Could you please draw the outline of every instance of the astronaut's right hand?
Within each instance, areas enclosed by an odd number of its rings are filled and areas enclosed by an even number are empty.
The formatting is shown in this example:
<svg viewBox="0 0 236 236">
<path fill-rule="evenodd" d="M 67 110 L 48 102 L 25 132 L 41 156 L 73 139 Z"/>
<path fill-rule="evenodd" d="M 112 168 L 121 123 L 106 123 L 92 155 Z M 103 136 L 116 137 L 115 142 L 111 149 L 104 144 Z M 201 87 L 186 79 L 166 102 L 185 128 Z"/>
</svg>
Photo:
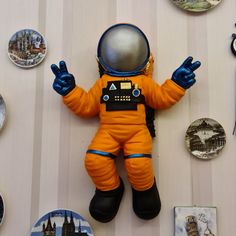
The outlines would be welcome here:
<svg viewBox="0 0 236 236">
<path fill-rule="evenodd" d="M 73 90 L 76 86 L 74 76 L 68 72 L 66 65 L 67 64 L 63 61 L 60 61 L 59 64 L 59 68 L 57 65 L 53 64 L 51 65 L 51 69 L 55 76 L 56 76 L 53 83 L 53 88 L 56 92 L 62 96 L 64 96 L 66 95 Z"/>
</svg>

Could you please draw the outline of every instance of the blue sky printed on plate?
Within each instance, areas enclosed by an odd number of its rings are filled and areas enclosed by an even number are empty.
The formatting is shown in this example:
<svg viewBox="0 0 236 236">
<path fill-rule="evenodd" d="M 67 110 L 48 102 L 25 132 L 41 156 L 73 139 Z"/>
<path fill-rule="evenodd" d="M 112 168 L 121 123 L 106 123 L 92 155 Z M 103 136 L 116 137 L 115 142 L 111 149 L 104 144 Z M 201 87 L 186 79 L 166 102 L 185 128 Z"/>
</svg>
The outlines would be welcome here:
<svg viewBox="0 0 236 236">
<path fill-rule="evenodd" d="M 70 221 L 71 215 L 71 213 L 75 224 L 76 231 L 78 231 L 79 225 L 81 228 L 81 232 L 85 232 L 89 235 L 87 236 L 93 236 L 93 233 L 91 228 L 89 224 L 83 217 L 76 213 L 70 210 L 61 209 L 59 210 L 55 210 L 46 214 L 39 219 L 33 227 L 31 231 L 31 235 L 29 236 L 42 236 L 42 234 L 43 224 L 47 225 L 48 219 L 50 215 L 51 222 L 53 226 L 54 222 L 56 225 L 56 236 L 61 236 L 62 234 L 62 227 L 65 217 L 65 213 L 66 213 L 68 221 Z"/>
</svg>

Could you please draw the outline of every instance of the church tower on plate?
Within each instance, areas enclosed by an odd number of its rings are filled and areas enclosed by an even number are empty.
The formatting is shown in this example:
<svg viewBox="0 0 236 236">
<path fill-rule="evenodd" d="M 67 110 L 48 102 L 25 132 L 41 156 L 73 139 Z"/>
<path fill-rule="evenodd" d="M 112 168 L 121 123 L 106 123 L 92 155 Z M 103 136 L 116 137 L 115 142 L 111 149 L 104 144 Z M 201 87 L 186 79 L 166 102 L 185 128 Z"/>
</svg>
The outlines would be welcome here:
<svg viewBox="0 0 236 236">
<path fill-rule="evenodd" d="M 47 225 L 45 225 L 45 222 L 43 225 L 42 236 L 56 236 L 56 226 L 55 222 L 52 226 L 50 215 L 49 214 Z"/>
</svg>

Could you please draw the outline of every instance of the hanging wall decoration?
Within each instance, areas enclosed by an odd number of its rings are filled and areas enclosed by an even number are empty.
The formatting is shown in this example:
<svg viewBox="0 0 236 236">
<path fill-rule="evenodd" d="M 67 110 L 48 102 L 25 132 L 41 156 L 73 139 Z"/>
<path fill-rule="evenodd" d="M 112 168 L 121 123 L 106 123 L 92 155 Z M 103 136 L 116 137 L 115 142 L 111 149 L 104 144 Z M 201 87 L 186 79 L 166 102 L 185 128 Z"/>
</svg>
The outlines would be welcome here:
<svg viewBox="0 0 236 236">
<path fill-rule="evenodd" d="M 4 206 L 4 202 L 2 197 L 0 194 L 0 226 L 2 224 L 4 216 L 5 210 Z"/>
<path fill-rule="evenodd" d="M 221 2 L 221 0 L 188 0 L 182 1 L 184 0 L 172 0 L 172 2 L 182 9 L 193 12 L 203 12 L 213 8 Z"/>
<path fill-rule="evenodd" d="M 15 33 L 11 38 L 8 45 L 8 55 L 11 61 L 16 65 L 22 68 L 31 68 L 38 65 L 38 64 L 42 62 L 46 55 L 47 49 L 46 41 L 42 35 L 36 31 L 31 29 L 24 29 Z"/>
<path fill-rule="evenodd" d="M 135 25 L 122 23 L 111 26 L 102 34 L 97 47 L 97 57 L 101 76 L 87 93 L 76 82 L 74 76 L 68 72 L 65 61 L 60 61 L 58 66 L 52 63 L 51 68 L 54 75 L 53 89 L 62 96 L 65 105 L 80 117 L 89 117 L 99 115 L 101 125 L 87 151 L 85 159 L 85 167 L 96 187 L 93 197 L 90 202 L 89 211 L 92 217 L 98 221 L 105 223 L 111 221 L 118 212 L 125 188 L 122 179 L 116 171 L 116 163 L 115 159 L 120 157 L 119 152 L 123 149 L 125 169 L 127 173 L 129 182 L 132 187 L 132 207 L 137 217 L 148 220 L 158 216 L 161 208 L 161 202 L 152 167 L 152 142 L 150 134 L 155 137 L 155 132 L 153 122 L 154 116 L 146 114 L 146 105 L 153 111 L 148 114 L 154 114 L 154 109 L 167 109 L 179 101 L 185 93 L 195 82 L 195 72 L 201 65 L 200 61 L 194 61 L 191 56 L 187 57 L 181 65 L 174 70 L 171 79 L 167 79 L 162 85 L 157 84 L 152 78 L 154 60 L 150 50 L 148 40 L 143 32 Z"/>
<path fill-rule="evenodd" d="M 234 34 L 236 33 L 232 34 L 232 38 L 233 38 L 231 45 L 231 49 L 234 55 L 236 56 L 236 34 Z M 236 27 L 236 22 L 235 25 Z"/>
<path fill-rule="evenodd" d="M 6 117 L 6 106 L 4 100 L 0 94 L 0 132 L 3 127 L 5 123 Z"/>
<path fill-rule="evenodd" d="M 93 233 L 91 228 L 89 224 L 82 216 L 75 212 L 70 210 L 62 209 L 58 209 L 50 212 L 41 217 L 32 228 L 30 236 L 45 236 L 49 235 L 58 236 L 66 236 L 70 235 L 77 236 L 93 236 Z"/>
<path fill-rule="evenodd" d="M 226 135 L 224 130 L 222 126 L 216 121 L 212 119 L 208 118 L 203 118 L 196 120 L 188 127 L 185 138 L 188 150 L 192 153 L 191 154 L 200 159 L 211 159 L 217 156 L 218 153 L 222 150 L 225 145 L 226 141 Z"/>
<path fill-rule="evenodd" d="M 175 236 L 217 236 L 217 214 L 216 207 L 176 207 L 174 208 L 175 220 Z"/>
</svg>

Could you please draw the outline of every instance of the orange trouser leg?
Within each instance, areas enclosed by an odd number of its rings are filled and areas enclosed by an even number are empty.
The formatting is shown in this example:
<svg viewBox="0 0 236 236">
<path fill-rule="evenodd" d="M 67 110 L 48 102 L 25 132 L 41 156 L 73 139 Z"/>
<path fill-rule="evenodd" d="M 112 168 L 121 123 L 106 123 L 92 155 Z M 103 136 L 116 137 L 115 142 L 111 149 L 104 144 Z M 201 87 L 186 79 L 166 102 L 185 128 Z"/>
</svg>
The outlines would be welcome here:
<svg viewBox="0 0 236 236">
<path fill-rule="evenodd" d="M 85 166 L 89 175 L 92 179 L 97 189 L 101 190 L 102 191 L 106 191 L 110 190 L 115 189 L 120 185 L 120 181 L 119 176 L 117 173 L 115 165 L 115 160 L 109 157 L 99 155 L 91 153 L 87 153 L 85 159 Z"/>
<path fill-rule="evenodd" d="M 148 189 L 152 187 L 154 182 L 154 177 L 152 165 L 151 160 L 151 158 L 139 157 L 137 158 L 129 158 L 125 159 L 125 166 L 129 181 L 134 189 L 139 191 L 143 191 Z"/>
</svg>

